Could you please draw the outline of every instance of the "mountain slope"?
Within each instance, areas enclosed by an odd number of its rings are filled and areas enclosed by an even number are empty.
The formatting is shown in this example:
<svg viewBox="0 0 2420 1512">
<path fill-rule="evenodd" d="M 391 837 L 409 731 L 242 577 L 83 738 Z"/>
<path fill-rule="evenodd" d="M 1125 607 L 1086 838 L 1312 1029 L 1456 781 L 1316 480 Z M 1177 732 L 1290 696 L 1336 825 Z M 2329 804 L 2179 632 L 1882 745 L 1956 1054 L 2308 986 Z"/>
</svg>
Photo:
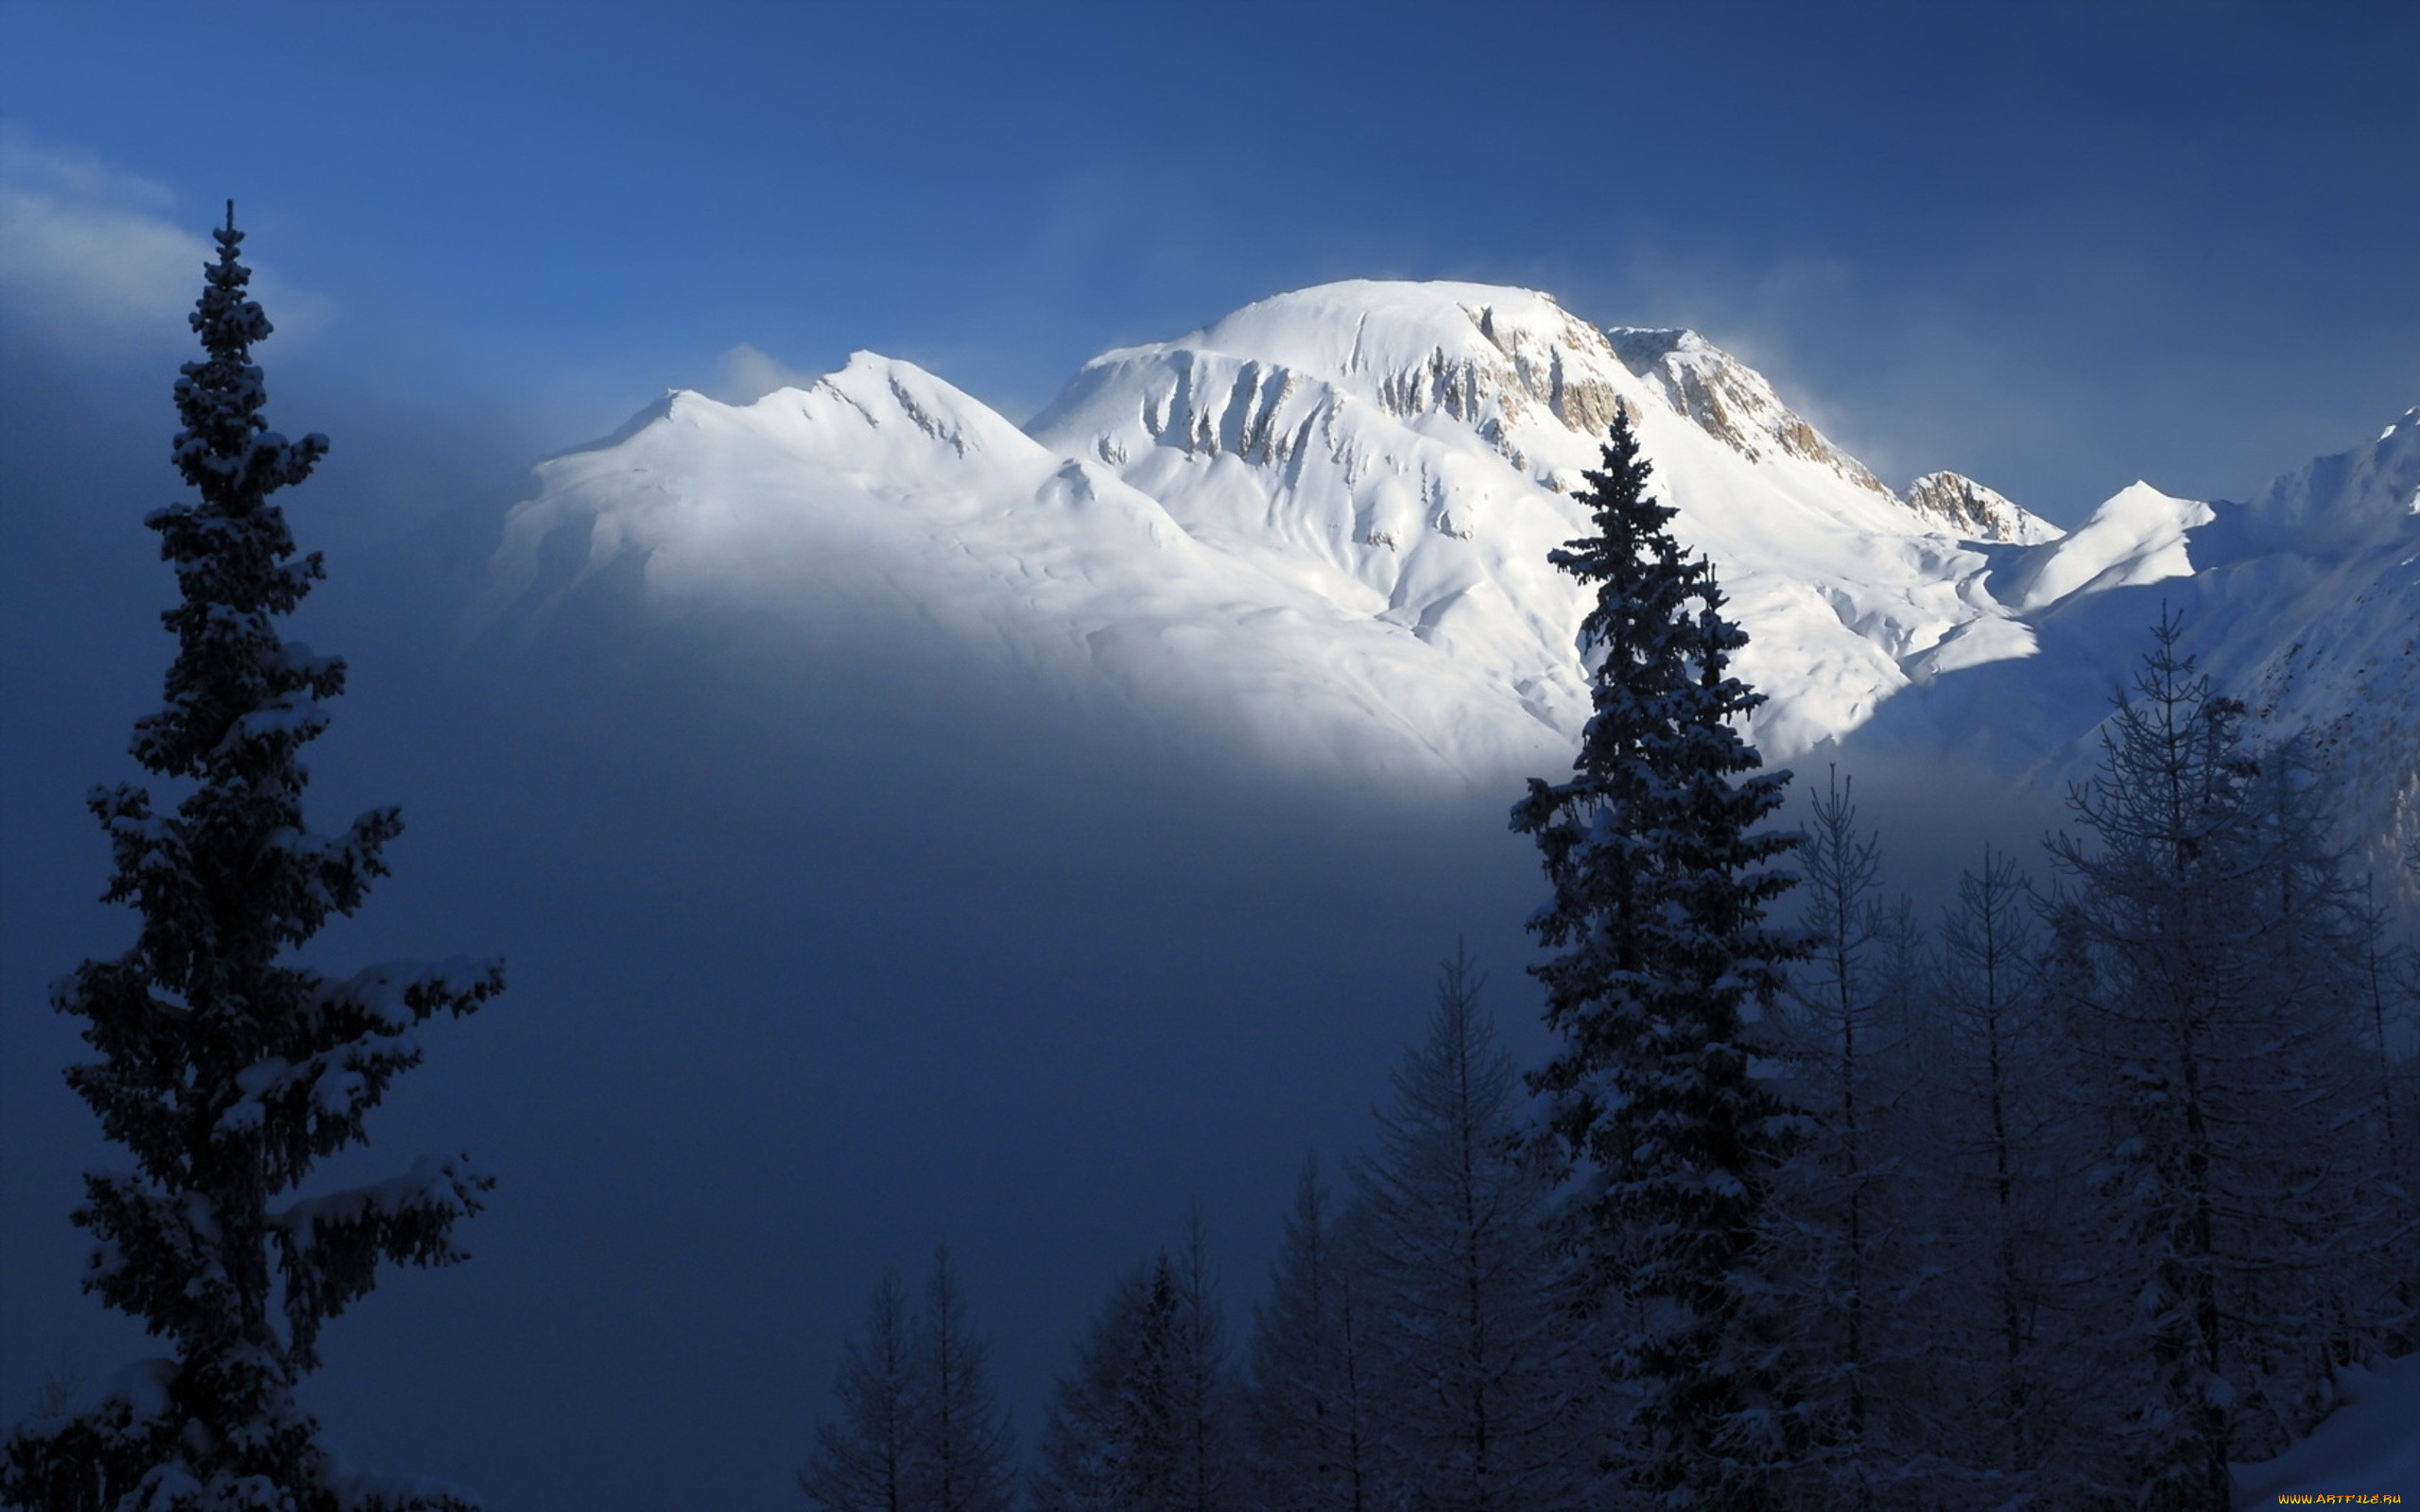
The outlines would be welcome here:
<svg viewBox="0 0 2420 1512">
<path fill-rule="evenodd" d="M 781 389 L 745 407 L 677 393 L 622 439 L 541 464 L 539 495 L 510 515 L 483 617 L 524 642 L 602 611 L 748 626 L 776 656 L 938 656 L 983 662 L 1067 695 L 1112 693 L 1156 712 L 1222 717 L 1274 759 L 1303 754 L 1402 776 L 1549 761 L 1563 737 L 1524 712 L 1518 694 L 1456 660 L 1432 654 L 1374 599 L 1340 603 L 1328 585 L 1201 542 L 1098 464 L 1050 452 L 977 402 L 912 366 L 864 353 L 808 389 Z"/>
<path fill-rule="evenodd" d="M 1687 543 L 1711 555 L 1752 641 L 1741 669 L 1772 696 L 1755 732 L 1780 755 L 1855 729 L 1957 640 L 1967 655 L 2021 653 L 2024 633 L 1985 587 L 1996 547 L 1959 539 L 1937 509 L 1907 505 L 1782 404 L 1761 378 L 1689 333 L 1600 332 L 1534 292 L 1476 285 L 1350 283 L 1271 298 L 1179 341 L 1108 353 L 1087 365 L 1026 431 L 914 366 L 861 353 L 838 374 L 739 407 L 676 393 L 606 443 L 542 465 L 537 496 L 515 510 L 495 565 L 487 615 L 519 636 L 559 634 L 599 614 L 779 622 L 822 634 L 938 637 L 1042 674 L 1064 691 L 1164 710 L 1182 706 L 1248 733 L 1261 750 L 1322 765 L 1489 782 L 1559 763 L 1586 717 L 1585 673 L 1575 644 L 1582 596 L 1545 558 L 1587 524 L 1573 499 L 1616 405 L 1628 405 Z"/>
<path fill-rule="evenodd" d="M 1615 404 L 1628 404 L 1685 543 L 1711 555 L 1752 641 L 1740 666 L 1773 699 L 1758 718 L 1758 738 L 1785 754 L 1853 728 L 1909 680 L 1903 665 L 1964 622 L 2003 612 L 1979 585 L 1989 559 L 1905 506 L 1772 398 L 1768 385 L 1693 335 L 1668 343 L 1661 374 L 1675 352 L 1722 382 L 1695 389 L 1634 371 L 1612 339 L 1538 293 L 1478 285 L 1344 283 L 1269 299 L 1176 342 L 1115 352 L 1092 361 L 1028 428 L 1056 451 L 1098 458 L 1163 504 L 1190 533 L 1223 549 L 1328 576 L 1340 600 L 1357 588 L 1384 596 L 1388 616 L 1524 689 L 1539 716 L 1574 737 L 1586 707 L 1573 640 L 1583 607 L 1575 586 L 1547 565 L 1546 553 L 1586 528 L 1569 496 L 1597 458 Z M 1691 415 L 1675 404 L 1703 390 L 1728 397 Z"/>
<path fill-rule="evenodd" d="M 2191 542 L 2196 558 L 2207 564 L 2197 579 L 2210 670 L 2243 696 L 2272 732 L 2309 729 L 2326 752 L 2353 833 L 2375 841 L 2374 860 L 2396 871 L 2420 854 L 2420 407 L 2399 417 L 2369 446 L 2318 459 L 2280 478 L 2244 506 L 2220 506 L 2215 522 Z"/>
<path fill-rule="evenodd" d="M 1936 472 L 1898 494 L 1785 405 L 1762 377 L 1690 332 L 1593 327 L 1539 292 L 1474 284 L 1346 282 L 1269 298 L 1182 338 L 1096 357 L 1023 429 L 914 365 L 859 352 L 840 372 L 741 407 L 675 393 L 604 443 L 542 464 L 537 495 L 512 512 L 490 584 L 487 622 L 522 641 L 676 624 L 771 661 L 841 655 L 951 657 L 1033 680 L 1051 696 L 1241 740 L 1257 757 L 1391 782 L 1495 785 L 1564 762 L 1588 713 L 1578 589 L 1546 557 L 1587 526 L 1574 499 L 1617 405 L 1629 409 L 1685 543 L 1710 556 L 1751 642 L 1738 666 L 1771 698 L 1752 731 L 1772 760 L 1831 741 L 1894 756 L 1954 752 L 2042 778 L 2074 771 L 2164 600 L 2187 613 L 2189 648 L 2279 730 L 2312 725 L 2368 764 L 2349 778 L 2372 833 L 2412 831 L 2414 749 L 2420 736 L 2420 673 L 2408 627 L 2420 619 L 2411 490 L 2420 481 L 2420 418 L 2407 415 L 2368 448 L 2315 462 L 2242 505 L 2204 505 L 2134 484 L 2066 536 L 1971 479 Z"/>
<path fill-rule="evenodd" d="M 2183 618 L 2182 644 L 2221 691 L 2245 699 L 2266 739 L 2308 731 L 2317 740 L 2350 840 L 2385 877 L 2401 877 L 2420 837 L 2420 409 L 2402 416 L 2369 445 L 2311 461 L 2241 503 L 2174 500 L 2140 482 L 2121 491 L 2062 541 L 2007 553 L 1996 586 L 2034 642 L 2031 658 L 1984 662 L 1924 682 L 1847 740 L 1846 753 L 1924 758 L 1950 751 L 2052 787 L 2081 773 L 2097 754 L 2099 728 L 2129 683 L 2151 625 L 2165 612 Z"/>
</svg>

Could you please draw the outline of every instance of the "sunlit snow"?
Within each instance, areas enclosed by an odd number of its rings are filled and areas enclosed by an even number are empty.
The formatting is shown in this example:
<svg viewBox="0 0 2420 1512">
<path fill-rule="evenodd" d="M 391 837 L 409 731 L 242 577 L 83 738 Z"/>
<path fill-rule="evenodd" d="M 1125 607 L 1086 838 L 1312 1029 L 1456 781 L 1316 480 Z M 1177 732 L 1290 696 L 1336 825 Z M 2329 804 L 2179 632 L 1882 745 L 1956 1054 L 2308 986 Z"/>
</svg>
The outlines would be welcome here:
<svg viewBox="0 0 2420 1512">
<path fill-rule="evenodd" d="M 2420 476 L 2420 427 L 2409 414 L 2368 449 L 2315 461 L 2246 505 L 2211 506 L 2134 483 L 2067 535 L 1958 473 L 1931 472 L 1898 494 L 1786 406 L 1764 378 L 1690 332 L 1590 325 L 1541 292 L 1468 284 L 1358 282 L 1276 295 L 1179 339 L 1102 353 L 1024 429 L 915 365 L 861 352 L 830 376 L 736 406 L 675 392 L 604 443 L 542 464 L 537 496 L 514 510 L 493 572 L 484 622 L 511 637 L 540 637 L 583 602 L 697 624 L 784 627 L 750 645 L 809 659 L 852 637 L 895 642 L 1027 679 L 1053 696 L 1214 722 L 1269 759 L 1382 782 L 1492 786 L 1566 760 L 1588 711 L 1580 590 L 1547 556 L 1588 527 L 1576 500 L 1617 405 L 1629 409 L 1684 543 L 1709 556 L 1751 642 L 1737 664 L 1768 699 L 1751 733 L 1772 760 L 1850 735 L 1919 689 L 1897 738 L 1968 740 L 1982 719 L 2031 752 L 2082 748 L 2161 599 L 2188 612 L 2191 648 L 2273 723 L 2338 721 L 2358 704 L 2389 733 L 2420 733 L 2411 678 L 2378 684 L 2372 669 L 2406 657 L 2413 574 L 2394 575 Z M 2373 833 L 2414 828 L 2402 765 L 2353 798 Z M 1926 700 L 1990 671 L 1990 694 Z"/>
<path fill-rule="evenodd" d="M 1067 689 L 1237 720 L 1271 757 L 1340 765 L 1364 775 L 1489 781 L 1558 763 L 1586 717 L 1585 673 L 1576 641 L 1582 595 L 1546 555 L 1587 527 L 1574 500 L 1617 404 L 1629 406 L 1686 543 L 1712 556 L 1751 641 L 1741 670 L 1772 696 L 1755 734 L 1781 756 L 1854 729 L 1913 677 L 1980 657 L 2025 654 L 2028 639 L 1991 593 L 1987 554 L 1892 492 L 1784 406 L 1763 379 L 1691 334 L 1617 331 L 1646 372 L 1634 371 L 1608 335 L 1536 292 L 1472 284 L 1352 282 L 1265 300 L 1179 341 L 1104 353 L 1025 430 L 914 365 L 866 353 L 807 388 L 781 388 L 744 407 L 677 392 L 607 444 L 542 465 L 540 495 L 513 514 L 489 598 L 489 618 L 538 634 L 565 601 L 617 576 L 656 610 L 768 615 L 805 631 L 890 615 Z"/>
</svg>

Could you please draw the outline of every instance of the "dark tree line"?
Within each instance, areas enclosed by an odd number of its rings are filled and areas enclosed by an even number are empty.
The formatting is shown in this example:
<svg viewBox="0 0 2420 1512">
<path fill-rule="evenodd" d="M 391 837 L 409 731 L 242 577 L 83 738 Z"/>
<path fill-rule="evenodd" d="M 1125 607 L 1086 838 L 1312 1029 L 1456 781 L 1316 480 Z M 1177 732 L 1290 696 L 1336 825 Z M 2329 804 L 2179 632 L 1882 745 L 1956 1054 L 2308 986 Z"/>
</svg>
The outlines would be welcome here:
<svg viewBox="0 0 2420 1512">
<path fill-rule="evenodd" d="M 1624 416 L 1584 496 L 1599 530 L 1554 558 L 1599 592 L 1582 634 L 1596 663 L 1595 711 L 1570 780 L 1532 783 L 1512 822 L 1539 844 L 1552 895 L 1531 922 L 1556 1054 L 1523 1080 L 1495 1045 L 1465 965 L 1448 966 L 1432 1020 L 1340 1194 L 1306 1165 L 1243 1358 L 1227 1361 L 1201 1235 L 1120 1281 L 1055 1398 L 1031 1501 L 1039 1512 L 1370 1512 L 1442 1508 L 2085 1509 L 2225 1512 L 2232 1465 L 2273 1454 L 2329 1410 L 2345 1369 L 2420 1344 L 2413 1257 L 2420 1235 L 2420 1077 L 2408 1038 L 2414 975 L 2332 843 L 2325 787 L 2304 741 L 2254 746 L 2242 706 L 2213 692 L 2165 618 L 2047 857 L 2047 889 L 1993 849 L 1932 919 L 1881 890 L 1881 849 L 1837 772 L 1795 832 L 1770 826 L 1789 774 L 1762 772 L 1737 724 L 1759 699 L 1728 671 L 1740 644 L 1708 564 L 1680 550 Z"/>
<path fill-rule="evenodd" d="M 936 1251 L 919 1312 L 910 1315 L 904 1280 L 895 1270 L 885 1273 L 872 1298 L 864 1332 L 848 1343 L 834 1388 L 840 1418 L 821 1427 L 813 1458 L 799 1479 L 801 1487 L 823 1512 L 1003 1512 L 1013 1503 L 1013 1436 L 988 1378 L 989 1341 L 976 1330 L 948 1248 Z"/>
</svg>

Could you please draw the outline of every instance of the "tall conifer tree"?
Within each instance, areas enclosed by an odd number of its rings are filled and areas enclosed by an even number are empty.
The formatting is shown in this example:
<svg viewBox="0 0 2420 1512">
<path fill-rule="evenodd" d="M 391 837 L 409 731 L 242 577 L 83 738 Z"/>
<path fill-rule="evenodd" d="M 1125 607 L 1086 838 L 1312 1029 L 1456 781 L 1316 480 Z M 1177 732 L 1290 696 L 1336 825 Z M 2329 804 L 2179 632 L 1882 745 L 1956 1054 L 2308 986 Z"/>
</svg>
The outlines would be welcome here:
<svg viewBox="0 0 2420 1512">
<path fill-rule="evenodd" d="M 1931 1330 L 1937 1385 L 1927 1403 L 1936 1421 L 1960 1438 L 1954 1452 L 2012 1492 L 2057 1503 L 2083 1478 L 2084 1455 L 2073 1447 L 2074 1424 L 2116 1413 L 2084 1381 L 2094 1342 L 2081 1321 L 2081 1282 L 2106 1239 L 2085 1251 L 2065 1190 L 2080 1159 L 2059 1091 L 2062 1059 L 2039 970 L 2040 942 L 2032 926 L 2039 902 L 2013 859 L 1987 845 L 1979 871 L 1965 872 L 1944 917 L 1934 1019 L 1941 1030 L 1933 1121 L 1914 1162 L 1933 1203 L 1938 1263 L 1949 1285 Z"/>
<path fill-rule="evenodd" d="M 810 1500 L 824 1512 L 1006 1512 L 1014 1500 L 1014 1442 L 990 1383 L 988 1341 L 974 1329 L 950 1250 L 939 1247 L 925 1283 L 923 1312 L 910 1319 L 904 1282 L 896 1268 L 887 1268 L 871 1299 L 864 1332 L 846 1343 L 833 1387 L 838 1418 L 819 1425 L 815 1451 L 797 1480 Z"/>
<path fill-rule="evenodd" d="M 1379 1475 L 1377 1373 L 1372 1336 L 1376 1313 L 1367 1275 L 1367 1224 L 1336 1212 L 1315 1159 L 1306 1160 L 1284 1228 L 1267 1302 L 1254 1307 L 1249 1383 L 1244 1394 L 1257 1503 L 1267 1512 L 1374 1512 L 1392 1499 Z"/>
<path fill-rule="evenodd" d="M 1549 1127 L 1577 1175 L 1567 1217 L 1602 1306 L 1631 1324 L 1616 1366 L 1636 1395 L 1636 1486 L 1669 1507 L 1766 1508 L 1792 1452 L 1796 1409 L 1762 1278 L 1767 1195 L 1783 1152 L 1786 1108 L 1753 1074 L 1749 1034 L 1800 946 L 1766 922 L 1768 907 L 1792 882 L 1772 867 L 1796 838 L 1755 829 L 1780 803 L 1787 773 L 1765 773 L 1737 724 L 1763 700 L 1729 671 L 1746 635 L 1729 620 L 1709 561 L 1685 554 L 1667 527 L 1675 510 L 1649 495 L 1650 472 L 1625 411 L 1618 414 L 1585 495 L 1597 530 L 1549 558 L 1598 593 L 1581 636 L 1597 663 L 1591 716 L 1571 779 L 1555 784 L 1533 779 L 1512 826 L 1537 838 L 1553 896 L 1530 927 L 1555 956 L 1536 969 L 1562 1047 L 1531 1083 L 1550 1100 Z"/>
<path fill-rule="evenodd" d="M 2072 966 L 2062 977 L 2087 1091 L 2108 1113 L 2110 1141 L 2099 1175 L 2118 1234 L 2116 1295 L 2126 1302 L 2139 1407 L 2123 1426 L 2135 1504 L 2152 1512 L 2228 1507 L 2233 1462 L 2272 1454 L 2326 1403 L 2336 1367 L 2376 1348 L 2384 1300 L 2372 1262 L 2381 1239 L 2356 1008 L 2365 948 L 2314 771 L 2293 741 L 2256 757 L 2243 740 L 2244 705 L 2217 694 L 2180 647 L 2181 621 L 2164 616 L 2135 688 L 2105 727 L 2101 765 L 2069 799 L 2097 845 L 2061 836 L 2051 854 L 2070 885 L 2050 915 Z"/>
<path fill-rule="evenodd" d="M 1378 1115 L 1379 1152 L 1355 1169 L 1361 1194 L 1380 1418 L 1396 1508 L 1409 1512 L 1552 1512 L 1581 1504 L 1582 1467 L 1593 1458 L 1582 1330 L 1577 1329 L 1544 1218 L 1551 1186 L 1538 1151 L 1518 1137 L 1515 1072 L 1478 1000 L 1478 983 L 1459 953 L 1443 969 L 1427 1035 L 1404 1057 L 1393 1077 L 1394 1097 Z"/>
<path fill-rule="evenodd" d="M 1179 1477 L 1185 1437 L 1177 1377 L 1182 1302 L 1176 1269 L 1164 1250 L 1152 1263 L 1136 1267 L 1119 1280 L 1078 1351 L 1073 1369 L 1059 1380 L 1043 1426 L 1039 1466 L 1028 1488 L 1035 1512 L 1178 1512 L 1185 1506 Z"/>
<path fill-rule="evenodd" d="M 1911 1335 L 1918 1310 L 1933 1305 L 1913 1232 L 1905 1153 L 1910 1148 L 1909 1098 L 1920 1076 L 1908 1001 L 1919 990 L 1921 932 L 1908 912 L 1882 900 L 1880 841 L 1859 824 L 1851 781 L 1835 771 L 1810 807 L 1800 895 L 1810 949 L 1776 1015 L 1775 1039 L 1790 1067 L 1787 1096 L 1805 1115 L 1805 1135 L 1775 1193 L 1785 1296 L 1806 1350 L 1804 1374 L 1819 1467 L 1807 1479 L 1834 1486 L 1842 1506 L 1864 1512 L 1876 1506 L 1884 1484 L 1909 1479 L 1916 1432 L 1905 1421 L 1904 1366 L 1924 1351 Z"/>
<path fill-rule="evenodd" d="M 1235 1387 L 1225 1359 L 1222 1314 L 1203 1226 L 1198 1213 L 1189 1221 L 1184 1248 L 1130 1272 L 1117 1283 L 1078 1351 L 1073 1370 L 1058 1382 L 1044 1425 L 1039 1466 L 1029 1485 L 1029 1503 L 1039 1512 L 1232 1512 L 1240 1503 L 1235 1439 Z"/>
<path fill-rule="evenodd" d="M 918 1371 L 904 1283 L 896 1268 L 886 1269 L 870 1301 L 864 1334 L 846 1342 L 834 1387 L 840 1418 L 819 1425 L 817 1448 L 798 1478 L 800 1486 L 821 1512 L 909 1512 L 923 1503 L 916 1483 L 923 1466 L 917 1440 Z"/>
<path fill-rule="evenodd" d="M 949 1249 L 938 1247 L 926 1283 L 925 1308 L 916 1334 L 918 1386 L 914 1399 L 915 1485 L 920 1502 L 933 1512 L 1006 1512 L 1015 1499 L 1014 1438 L 990 1382 L 990 1342 L 973 1327 Z"/>
<path fill-rule="evenodd" d="M 300 558 L 273 493 L 306 478 L 328 446 L 318 434 L 292 442 L 266 427 L 262 376 L 250 352 L 272 328 L 248 289 L 231 205 L 192 324 L 208 355 L 182 368 L 174 463 L 199 497 L 149 515 L 182 595 L 162 617 L 180 645 L 165 680 L 166 707 L 137 723 L 131 752 L 149 772 L 191 784 L 172 813 L 156 811 L 147 789 L 127 784 L 95 790 L 89 803 L 107 830 L 116 866 L 105 899 L 132 905 L 142 918 L 136 944 L 118 959 L 85 962 L 54 989 L 54 1006 L 79 1019 L 96 1059 L 71 1069 L 68 1081 L 133 1160 L 134 1170 L 90 1175 L 75 1221 L 97 1241 L 85 1285 L 172 1344 L 173 1355 L 125 1371 L 95 1405 L 26 1423 L 0 1449 L 0 1500 L 46 1512 L 313 1512 L 473 1506 L 459 1493 L 342 1470 L 291 1391 L 317 1362 L 320 1327 L 371 1289 L 378 1263 L 450 1263 L 454 1221 L 477 1209 L 490 1181 L 462 1158 L 425 1157 L 395 1179 L 307 1199 L 292 1194 L 319 1160 L 364 1139 L 364 1121 L 395 1075 L 421 1061 L 416 1029 L 435 1014 L 467 1014 L 502 987 L 494 963 L 388 964 L 338 981 L 292 963 L 290 952 L 359 904 L 401 823 L 393 808 L 372 810 L 333 837 L 306 828 L 300 749 L 322 730 L 345 667 L 276 632 L 323 571 L 318 554 Z"/>
</svg>

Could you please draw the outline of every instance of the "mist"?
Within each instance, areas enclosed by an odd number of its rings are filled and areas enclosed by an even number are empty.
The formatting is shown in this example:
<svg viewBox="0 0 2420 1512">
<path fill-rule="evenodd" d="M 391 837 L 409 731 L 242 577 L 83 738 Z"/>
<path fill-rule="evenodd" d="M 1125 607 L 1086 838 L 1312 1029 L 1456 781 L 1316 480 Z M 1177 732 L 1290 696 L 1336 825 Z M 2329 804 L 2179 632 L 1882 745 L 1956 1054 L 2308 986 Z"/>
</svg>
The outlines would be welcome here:
<svg viewBox="0 0 2420 1512">
<path fill-rule="evenodd" d="M 410 407 L 279 369 L 269 348 L 274 419 L 333 435 L 324 473 L 284 498 L 303 548 L 328 547 L 328 573 L 293 631 L 352 666 L 330 732 L 311 749 L 316 825 L 394 801 L 408 826 L 367 907 L 315 940 L 306 958 L 335 973 L 394 956 L 503 955 L 510 991 L 477 1017 L 428 1031 L 429 1057 L 372 1121 L 374 1147 L 331 1164 L 324 1184 L 385 1173 L 421 1152 L 468 1150 L 501 1179 L 458 1270 L 394 1274 L 336 1327 L 304 1400 L 354 1459 L 475 1486 L 493 1508 L 787 1505 L 844 1338 L 884 1264 L 916 1269 L 942 1241 L 957 1254 L 1023 1434 L 1110 1277 L 1204 1214 L 1237 1327 L 1257 1292 L 1299 1162 L 1358 1150 L 1389 1070 L 1424 1018 L 1441 958 L 1466 948 L 1518 1057 L 1544 1053 L 1522 922 L 1544 895 L 1532 850 L 1505 827 L 1514 790 L 1410 793 L 1269 765 L 1214 722 L 1047 691 L 939 636 L 840 614 L 821 641 L 786 628 L 603 615 L 528 630 L 470 617 L 519 475 L 499 458 L 540 449 L 475 405 Z M 9 722 L 1 1107 L 11 1149 L 0 1260 L 1 1400 L 25 1401 L 50 1373 L 99 1380 L 147 1347 L 77 1290 L 84 1241 L 67 1223 L 81 1168 L 112 1158 L 59 1076 L 81 1047 L 42 1003 L 45 981 L 131 938 L 131 916 L 95 902 L 108 864 L 83 789 L 137 775 L 123 745 L 171 651 L 147 611 L 172 591 L 140 515 L 172 495 L 157 373 L 133 365 L 69 368 L 19 335 L 11 369 L 59 376 L 7 414 L 21 544 L 9 562 L 7 679 L 31 719 Z M 1935 894 L 1984 840 L 2022 849 L 2041 833 L 1942 777 L 1848 768 L 1908 884 Z M 1799 761 L 1800 801 L 1824 771 Z"/>
<path fill-rule="evenodd" d="M 421 1152 L 468 1150 L 501 1180 L 458 1270 L 394 1274 L 336 1326 L 303 1400 L 353 1459 L 475 1486 L 493 1508 L 788 1505 L 843 1337 L 885 1263 L 919 1268 L 937 1242 L 954 1246 L 1023 1432 L 1109 1277 L 1204 1213 L 1240 1325 L 1302 1158 L 1356 1148 L 1389 1066 L 1426 1011 L 1437 961 L 1466 943 L 1509 1024 L 1531 1019 L 1520 923 L 1538 892 L 1531 855 L 1503 826 L 1511 793 L 1427 806 L 1261 771 L 1210 731 L 1046 702 L 938 644 L 782 645 L 758 656 L 706 629 L 520 649 L 463 623 L 505 505 L 475 423 L 452 446 L 434 418 L 414 455 L 468 458 L 453 477 L 344 462 L 374 408 L 289 399 L 269 347 L 273 418 L 333 435 L 326 473 L 283 498 L 305 550 L 340 541 L 292 633 L 350 662 L 350 685 L 310 757 L 319 828 L 388 801 L 405 810 L 391 877 L 305 956 L 334 973 L 391 957 L 502 954 L 510 988 L 480 1016 L 427 1030 L 428 1059 L 372 1119 L 373 1147 L 331 1163 L 317 1186 L 387 1173 Z M 140 775 L 123 748 L 173 649 L 150 613 L 173 590 L 140 515 L 174 495 L 164 435 L 69 403 L 9 410 L 19 544 L 9 564 L 7 680 L 25 717 L 9 721 L 0 1108 L 9 1149 L 0 1240 L 0 1399 L 23 1404 L 53 1372 L 94 1383 L 155 1348 L 78 1291 L 85 1239 L 67 1223 L 83 1168 L 115 1160 L 59 1076 L 82 1047 L 43 1004 L 46 981 L 131 940 L 132 916 L 96 902 L 108 860 L 83 790 Z M 398 531 L 384 511 L 405 490 L 474 501 Z"/>
</svg>

